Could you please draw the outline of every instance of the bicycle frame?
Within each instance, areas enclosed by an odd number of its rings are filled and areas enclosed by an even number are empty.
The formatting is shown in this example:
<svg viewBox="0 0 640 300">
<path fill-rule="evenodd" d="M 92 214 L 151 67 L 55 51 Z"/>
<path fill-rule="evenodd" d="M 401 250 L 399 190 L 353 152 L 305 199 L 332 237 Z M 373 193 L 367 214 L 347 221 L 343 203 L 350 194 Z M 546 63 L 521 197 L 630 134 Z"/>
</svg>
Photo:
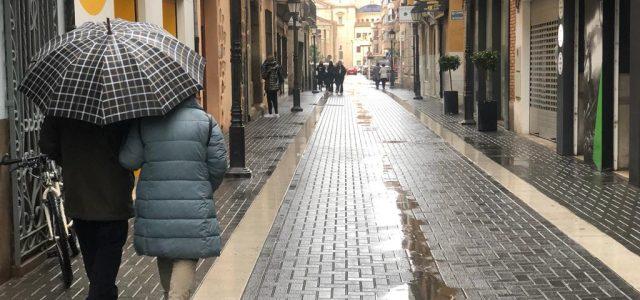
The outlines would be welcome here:
<svg viewBox="0 0 640 300">
<path fill-rule="evenodd" d="M 48 160 L 42 173 L 44 189 L 42 193 L 41 200 L 44 204 L 49 204 L 49 195 L 51 195 L 53 199 L 61 199 L 62 195 L 61 182 L 60 182 L 56 167 L 54 162 Z M 65 211 L 63 201 L 59 201 L 58 203 L 51 203 L 53 208 L 57 207 L 60 211 L 62 218 L 61 222 L 63 223 L 66 236 L 69 236 L 69 227 L 73 225 L 72 222 L 68 222 Z M 49 233 L 50 240 L 54 240 L 56 238 L 54 233 L 53 224 L 51 218 L 51 213 L 48 205 L 43 205 Z"/>
</svg>

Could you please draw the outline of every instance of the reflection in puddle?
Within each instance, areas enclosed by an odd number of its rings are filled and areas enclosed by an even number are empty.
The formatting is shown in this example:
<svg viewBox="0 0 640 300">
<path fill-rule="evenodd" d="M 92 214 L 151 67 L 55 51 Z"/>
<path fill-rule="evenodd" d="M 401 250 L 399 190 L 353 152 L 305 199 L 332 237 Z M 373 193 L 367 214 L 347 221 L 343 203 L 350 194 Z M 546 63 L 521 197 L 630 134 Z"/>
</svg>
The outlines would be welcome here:
<svg viewBox="0 0 640 300">
<path fill-rule="evenodd" d="M 359 102 L 354 103 L 356 104 L 357 112 L 357 123 L 361 125 L 367 126 L 371 125 L 372 119 L 372 117 L 367 109 L 365 109 L 361 102 L 357 101 Z"/>
<path fill-rule="evenodd" d="M 385 190 L 377 194 L 383 196 L 375 201 L 376 220 L 379 226 L 388 226 L 399 225 L 403 230 L 380 246 L 384 251 L 397 249 L 400 244 L 409 257 L 414 279 L 409 283 L 395 287 L 382 299 L 415 299 L 434 300 L 457 299 L 464 298 L 458 290 L 446 286 L 440 278 L 435 262 L 426 241 L 426 237 L 420 226 L 425 225 L 425 221 L 419 220 L 414 217 L 412 209 L 418 208 L 418 204 L 413 195 L 402 187 L 399 181 L 391 179 L 386 179 L 383 185 Z M 393 178 L 393 167 L 388 164 L 383 164 L 384 178 Z"/>
</svg>

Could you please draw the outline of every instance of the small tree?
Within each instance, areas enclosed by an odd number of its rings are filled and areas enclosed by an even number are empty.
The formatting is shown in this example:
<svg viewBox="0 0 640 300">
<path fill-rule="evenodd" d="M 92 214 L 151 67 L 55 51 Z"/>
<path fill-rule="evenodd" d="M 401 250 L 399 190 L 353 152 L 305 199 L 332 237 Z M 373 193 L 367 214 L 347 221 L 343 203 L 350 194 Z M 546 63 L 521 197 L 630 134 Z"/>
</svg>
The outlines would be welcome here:
<svg viewBox="0 0 640 300">
<path fill-rule="evenodd" d="M 452 81 L 452 71 L 454 71 L 458 69 L 461 63 L 460 61 L 460 57 L 455 55 L 451 56 L 452 55 L 445 55 L 439 58 L 439 60 L 440 70 L 444 72 L 449 72 L 450 82 L 450 90 L 453 90 Z"/>
<path fill-rule="evenodd" d="M 477 52 L 472 55 L 472 60 L 476 66 L 486 71 L 495 71 L 497 67 L 499 60 L 499 54 L 495 51 L 486 50 Z"/>
<path fill-rule="evenodd" d="M 492 76 L 492 72 L 496 70 L 499 63 L 499 56 L 496 51 L 486 50 L 482 50 L 484 51 L 479 51 L 473 54 L 471 58 L 474 63 L 478 68 L 477 77 L 478 75 L 478 91 L 479 91 L 477 100 L 482 103 L 489 101 L 491 102 L 496 100 L 493 97 L 493 91 L 490 91 L 491 96 L 487 100 L 486 90 L 487 72 L 490 72 L 489 76 Z"/>
</svg>

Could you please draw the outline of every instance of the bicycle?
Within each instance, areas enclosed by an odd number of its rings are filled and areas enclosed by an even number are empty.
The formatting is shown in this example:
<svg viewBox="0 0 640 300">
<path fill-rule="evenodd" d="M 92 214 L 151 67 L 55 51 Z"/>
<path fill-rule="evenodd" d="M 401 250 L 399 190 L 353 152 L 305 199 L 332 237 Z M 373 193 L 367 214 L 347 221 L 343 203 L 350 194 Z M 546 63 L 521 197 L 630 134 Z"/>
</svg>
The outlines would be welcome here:
<svg viewBox="0 0 640 300">
<path fill-rule="evenodd" d="M 53 160 L 49 159 L 46 155 L 39 155 L 31 157 L 12 159 L 7 153 L 0 162 L 0 165 L 12 165 L 11 172 L 21 169 L 26 169 L 29 175 L 40 181 L 40 185 L 42 189 L 41 197 L 42 205 L 44 211 L 47 224 L 50 241 L 55 243 L 55 250 L 61 270 L 64 287 L 66 290 L 70 287 L 73 280 L 73 274 L 71 266 L 71 258 L 79 255 L 79 249 L 76 236 L 73 227 L 73 222 L 66 217 L 64 207 L 64 201 L 62 191 L 63 184 L 61 175 L 59 169 Z"/>
</svg>

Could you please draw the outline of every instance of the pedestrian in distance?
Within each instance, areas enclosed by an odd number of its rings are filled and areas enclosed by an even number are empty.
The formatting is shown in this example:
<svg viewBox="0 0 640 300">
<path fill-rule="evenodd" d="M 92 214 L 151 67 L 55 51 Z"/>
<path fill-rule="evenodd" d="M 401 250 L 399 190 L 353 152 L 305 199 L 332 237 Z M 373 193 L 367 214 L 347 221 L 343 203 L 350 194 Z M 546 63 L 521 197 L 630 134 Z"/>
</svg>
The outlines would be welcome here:
<svg viewBox="0 0 640 300">
<path fill-rule="evenodd" d="M 379 74 L 380 73 L 379 77 L 382 84 L 383 91 L 384 90 L 386 89 L 386 84 L 389 80 L 390 72 L 390 68 L 385 65 L 384 62 L 380 68 Z"/>
<path fill-rule="evenodd" d="M 374 82 L 377 90 L 378 88 L 379 90 L 380 78 L 380 68 L 381 68 L 379 63 L 376 63 L 376 65 L 372 67 L 371 74 L 372 79 Z"/>
<path fill-rule="evenodd" d="M 284 84 L 284 78 L 282 74 L 281 67 L 273 56 L 269 56 L 263 63 L 261 67 L 261 72 L 262 77 L 265 82 L 265 86 L 264 86 L 267 97 L 268 107 L 268 113 L 264 116 L 268 118 L 275 117 L 279 117 L 278 108 L 278 91 L 280 90 L 280 86 Z"/>
<path fill-rule="evenodd" d="M 141 169 L 140 176 L 136 190 L 136 218 L 134 228 L 134 246 L 138 254 L 156 257 L 161 283 L 167 300 L 188 300 L 195 281 L 195 273 L 198 259 L 218 256 L 221 249 L 220 232 L 214 204 L 213 193 L 220 185 L 227 168 L 226 148 L 222 132 L 214 119 L 206 113 L 192 95 L 163 117 L 150 117 L 137 120 L 133 123 L 119 155 L 121 165 L 130 170 Z"/>
<path fill-rule="evenodd" d="M 318 85 L 318 90 L 322 91 L 322 87 L 324 86 L 324 82 L 326 74 L 326 69 L 323 63 L 321 61 L 316 67 L 316 81 Z"/>
<path fill-rule="evenodd" d="M 334 85 L 336 73 L 336 69 L 332 61 L 329 61 L 325 78 L 325 85 L 328 91 L 332 93 L 334 92 Z"/>
<path fill-rule="evenodd" d="M 336 93 L 339 94 L 343 94 L 343 93 L 344 87 L 343 89 L 344 82 L 346 75 L 346 69 L 344 66 L 342 61 L 338 61 L 335 67 L 335 73 Z"/>
</svg>

